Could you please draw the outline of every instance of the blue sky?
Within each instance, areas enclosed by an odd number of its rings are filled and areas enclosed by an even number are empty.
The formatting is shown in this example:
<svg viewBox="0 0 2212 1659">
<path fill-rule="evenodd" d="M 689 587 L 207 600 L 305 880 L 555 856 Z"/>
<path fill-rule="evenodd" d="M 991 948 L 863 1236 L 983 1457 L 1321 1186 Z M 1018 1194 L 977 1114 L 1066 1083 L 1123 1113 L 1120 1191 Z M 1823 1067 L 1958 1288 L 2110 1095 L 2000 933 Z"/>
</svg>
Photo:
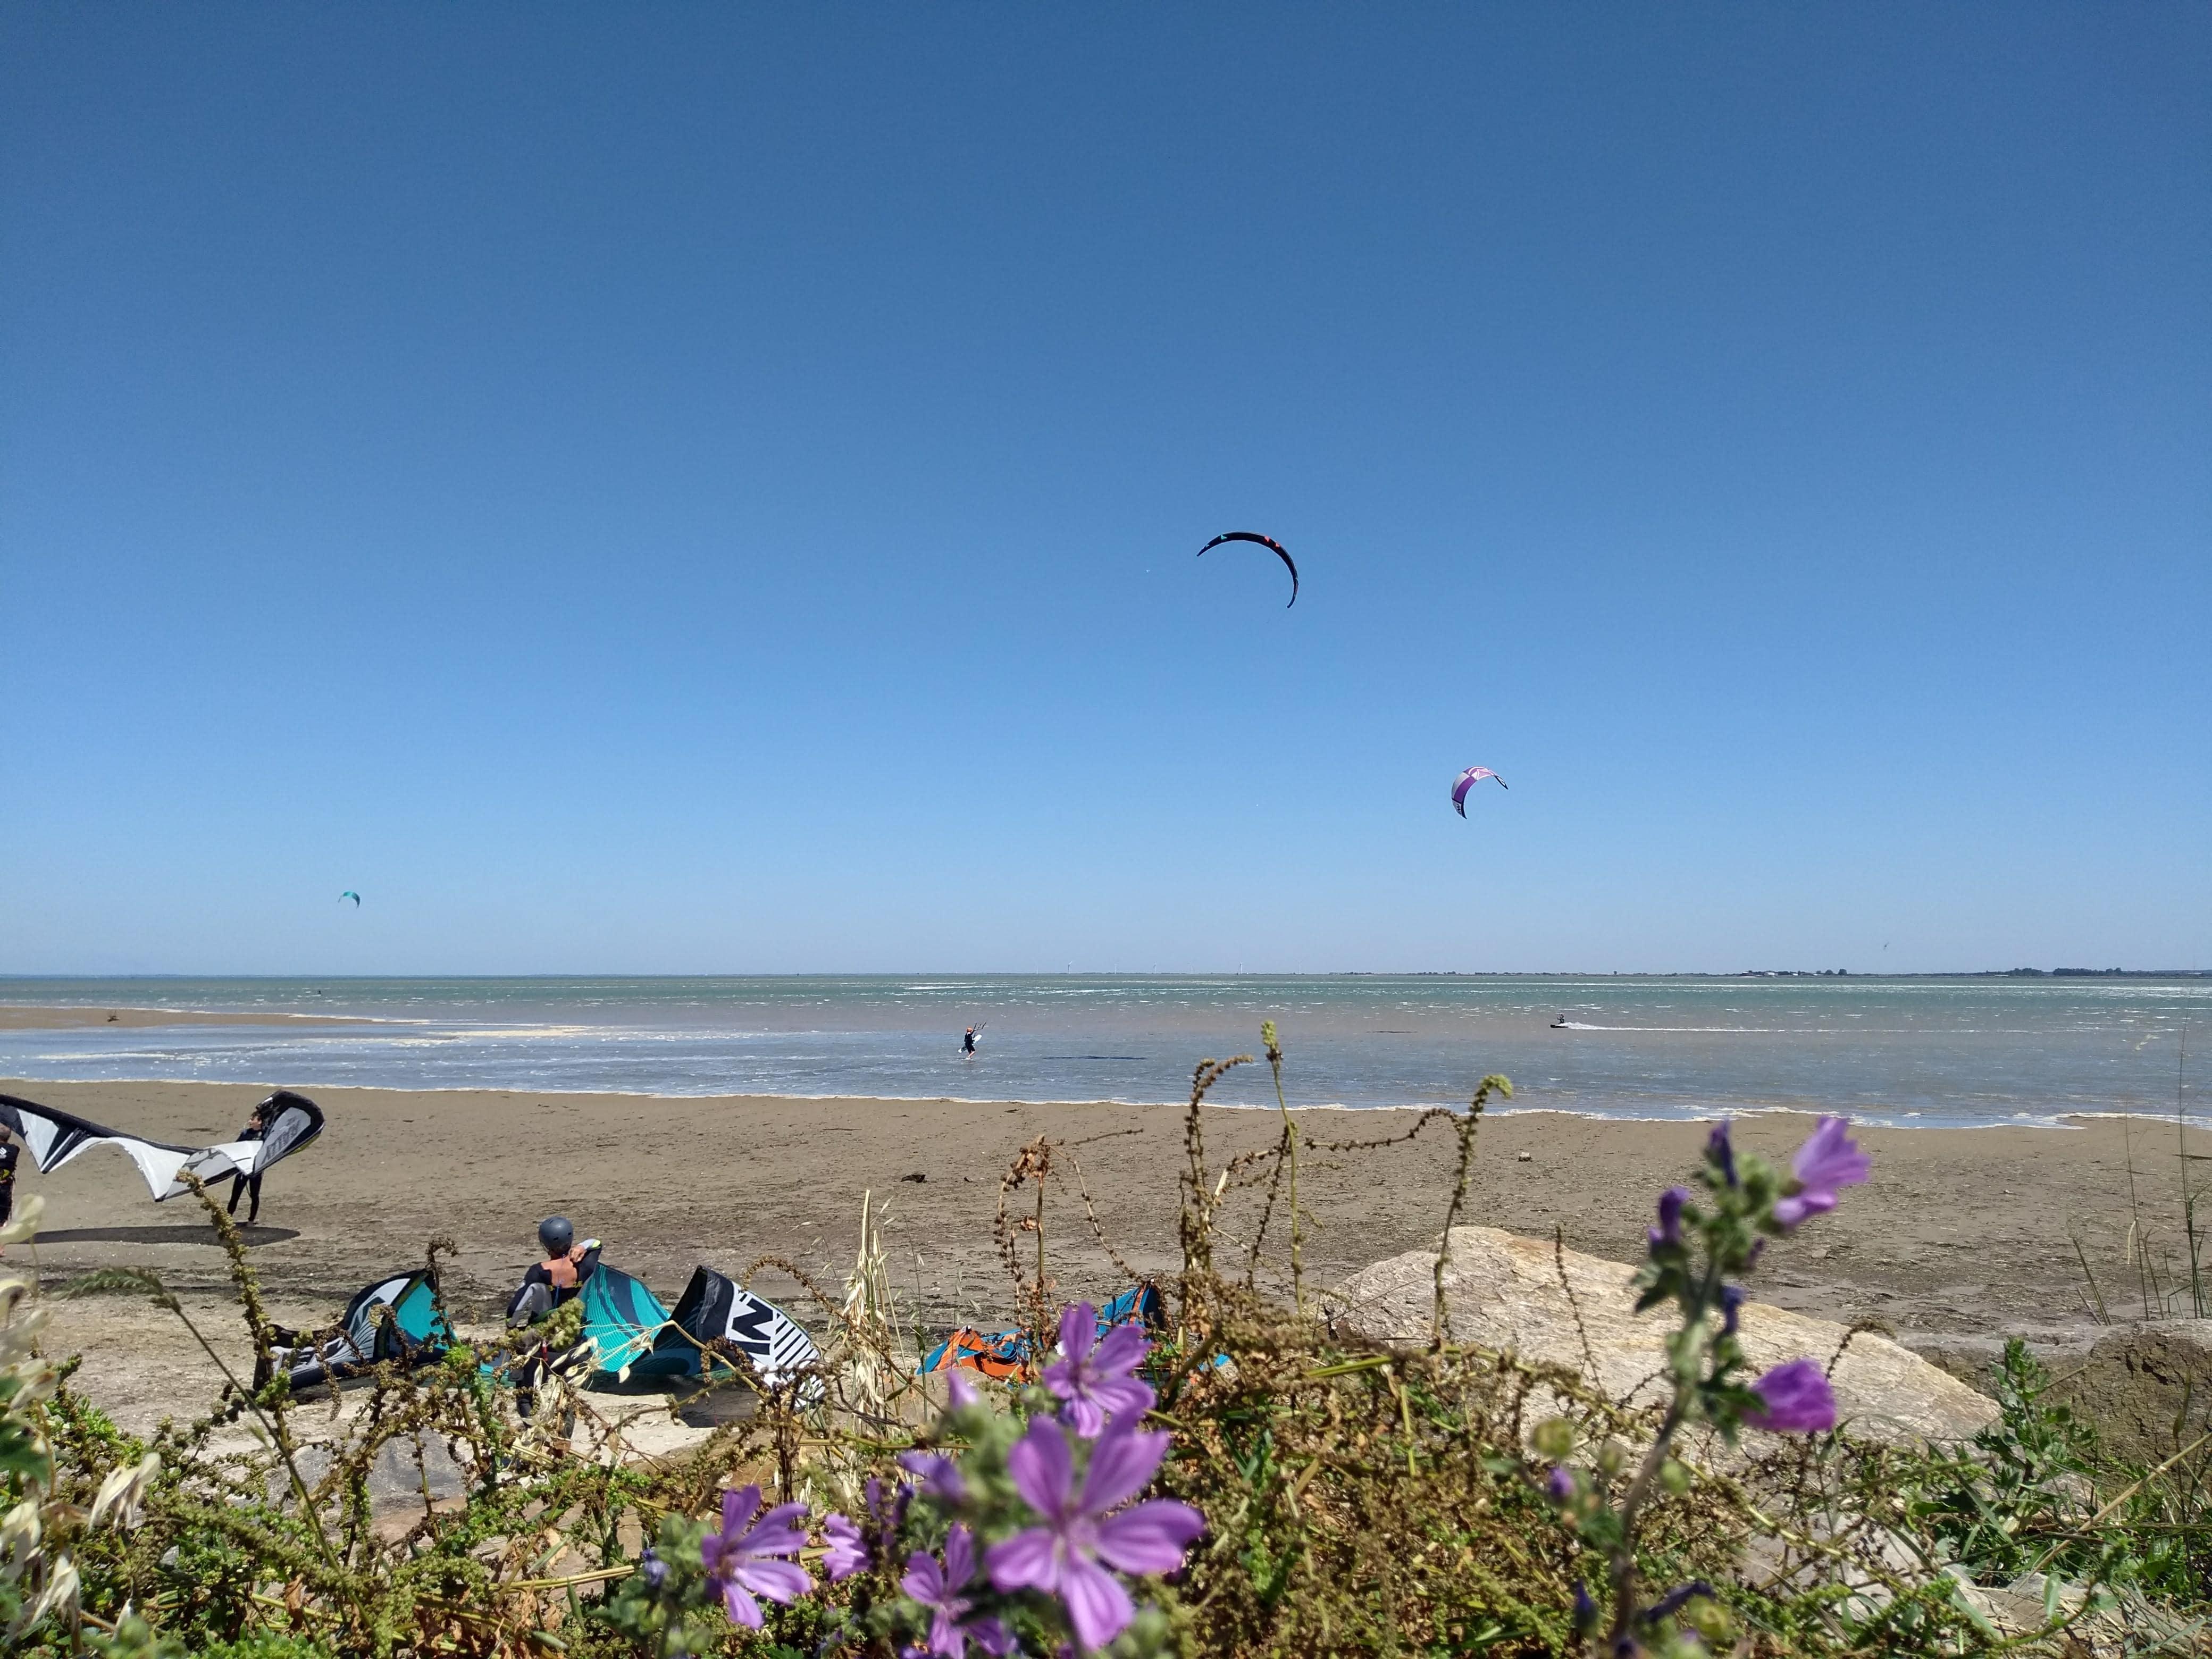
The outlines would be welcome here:
<svg viewBox="0 0 2212 1659">
<path fill-rule="evenodd" d="M 2212 965 L 2212 13 L 2199 6 L 1396 8 L 23 6 L 0 21 L 0 971 L 756 971 L 922 969 L 1949 969 L 2027 964 Z M 1197 547 L 1236 526 L 1273 532 L 1300 557 L 1301 599 L 1263 551 Z M 1450 780 L 1477 761 L 1510 780 L 1452 815 Z"/>
</svg>

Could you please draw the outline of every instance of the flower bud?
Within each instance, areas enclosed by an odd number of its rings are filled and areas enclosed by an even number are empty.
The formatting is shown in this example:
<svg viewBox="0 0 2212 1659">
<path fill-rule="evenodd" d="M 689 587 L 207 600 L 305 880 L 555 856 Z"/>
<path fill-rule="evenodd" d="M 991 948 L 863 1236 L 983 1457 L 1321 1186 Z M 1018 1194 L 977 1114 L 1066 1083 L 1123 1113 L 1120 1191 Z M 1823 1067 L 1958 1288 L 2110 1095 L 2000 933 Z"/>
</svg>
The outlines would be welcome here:
<svg viewBox="0 0 2212 1659">
<path fill-rule="evenodd" d="M 1684 1496 L 1689 1490 L 1691 1481 L 1689 1469 L 1678 1460 L 1668 1458 L 1661 1464 L 1657 1476 L 1660 1486 L 1668 1495 L 1678 1498 Z"/>
<path fill-rule="evenodd" d="M 1554 1462 L 1562 1461 L 1572 1452 L 1576 1437 L 1572 1425 L 1563 1418 L 1553 1418 L 1539 1424 L 1531 1433 L 1531 1443 L 1540 1456 Z"/>
<path fill-rule="evenodd" d="M 1683 1611 L 1683 1620 L 1715 1648 L 1731 1644 L 1735 1638 L 1734 1621 L 1727 1608 L 1716 1600 L 1702 1596 L 1692 1599 Z"/>
<path fill-rule="evenodd" d="M 15 1210 L 12 1218 L 5 1226 L 0 1226 L 0 1247 L 36 1237 L 46 1200 L 42 1194 L 33 1194 L 23 1199 Z"/>
<path fill-rule="evenodd" d="M 1617 1477 L 1626 1466 L 1627 1460 L 1626 1451 L 1617 1441 L 1608 1440 L 1599 1451 L 1596 1461 L 1600 1470 L 1609 1478 Z"/>
</svg>

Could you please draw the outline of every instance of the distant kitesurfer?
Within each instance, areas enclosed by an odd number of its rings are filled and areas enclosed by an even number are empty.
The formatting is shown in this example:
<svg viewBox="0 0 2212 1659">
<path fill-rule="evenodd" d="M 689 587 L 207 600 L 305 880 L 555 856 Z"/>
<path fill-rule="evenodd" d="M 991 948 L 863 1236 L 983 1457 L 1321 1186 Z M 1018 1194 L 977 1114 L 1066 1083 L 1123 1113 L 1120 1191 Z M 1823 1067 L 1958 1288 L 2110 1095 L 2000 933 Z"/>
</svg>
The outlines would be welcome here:
<svg viewBox="0 0 2212 1659">
<path fill-rule="evenodd" d="M 241 1196 L 251 1191 L 251 1200 L 246 1226 L 257 1224 L 263 1176 L 258 1169 L 250 1174 L 241 1170 L 234 1176 L 232 1191 L 227 1207 L 227 1213 L 234 1218 Z M 266 1100 L 255 1106 L 248 1122 L 235 1139 L 241 1141 L 259 1142 L 264 1139 L 269 1125 L 270 1103 Z"/>
<path fill-rule="evenodd" d="M 1565 1029 L 1569 1023 L 1565 1015 L 1562 1013 L 1557 1017 L 1551 1025 L 1551 1029 Z"/>
<path fill-rule="evenodd" d="M 546 1258 L 528 1269 L 509 1304 L 507 1316 L 510 1328 L 533 1322 L 575 1296 L 596 1268 L 601 1247 L 599 1239 L 575 1242 L 574 1225 L 564 1215 L 548 1217 L 538 1227 L 538 1239 Z"/>
<path fill-rule="evenodd" d="M 966 1028 L 963 1042 L 962 1053 L 966 1056 L 972 1056 L 977 1052 L 977 1027 L 971 1024 Z"/>
</svg>

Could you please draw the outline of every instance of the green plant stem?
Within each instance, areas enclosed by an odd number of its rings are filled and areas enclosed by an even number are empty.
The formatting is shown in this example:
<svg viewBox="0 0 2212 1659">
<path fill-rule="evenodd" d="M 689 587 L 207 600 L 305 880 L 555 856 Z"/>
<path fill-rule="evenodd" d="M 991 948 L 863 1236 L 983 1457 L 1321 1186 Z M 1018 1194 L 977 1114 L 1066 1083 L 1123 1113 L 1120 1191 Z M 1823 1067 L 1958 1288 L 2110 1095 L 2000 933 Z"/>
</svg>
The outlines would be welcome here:
<svg viewBox="0 0 2212 1659">
<path fill-rule="evenodd" d="M 1710 1261 L 1698 1295 L 1695 1316 L 1699 1348 L 1697 1364 L 1679 1370 L 1667 1413 L 1620 1507 L 1620 1537 L 1611 1565 L 1610 1581 L 1613 1597 L 1613 1617 L 1607 1652 L 1620 1653 L 1632 1637 L 1636 1612 L 1635 1523 L 1670 1452 L 1672 1440 L 1689 1417 L 1713 1348 L 1708 1313 L 1717 1301 L 1722 1275 L 1718 1261 Z"/>
<path fill-rule="evenodd" d="M 1294 1311 L 1302 1319 L 1304 1316 L 1302 1271 L 1302 1225 L 1299 1205 L 1298 1131 L 1288 1111 L 1281 1079 L 1281 1059 L 1279 1050 L 1270 1048 L 1269 1058 L 1287 1147 L 1291 1269 Z"/>
</svg>

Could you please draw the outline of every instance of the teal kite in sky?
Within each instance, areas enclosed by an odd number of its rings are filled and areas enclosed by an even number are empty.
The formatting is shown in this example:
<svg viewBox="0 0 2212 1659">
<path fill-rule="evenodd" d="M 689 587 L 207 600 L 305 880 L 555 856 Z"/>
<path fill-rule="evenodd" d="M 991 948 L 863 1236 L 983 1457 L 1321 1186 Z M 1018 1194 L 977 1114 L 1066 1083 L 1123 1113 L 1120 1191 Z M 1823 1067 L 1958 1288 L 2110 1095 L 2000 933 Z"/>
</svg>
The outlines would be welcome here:
<svg viewBox="0 0 2212 1659">
<path fill-rule="evenodd" d="M 358 908 L 362 902 L 360 895 L 356 892 L 349 890 L 341 893 L 341 900 L 351 899 Z"/>
</svg>

